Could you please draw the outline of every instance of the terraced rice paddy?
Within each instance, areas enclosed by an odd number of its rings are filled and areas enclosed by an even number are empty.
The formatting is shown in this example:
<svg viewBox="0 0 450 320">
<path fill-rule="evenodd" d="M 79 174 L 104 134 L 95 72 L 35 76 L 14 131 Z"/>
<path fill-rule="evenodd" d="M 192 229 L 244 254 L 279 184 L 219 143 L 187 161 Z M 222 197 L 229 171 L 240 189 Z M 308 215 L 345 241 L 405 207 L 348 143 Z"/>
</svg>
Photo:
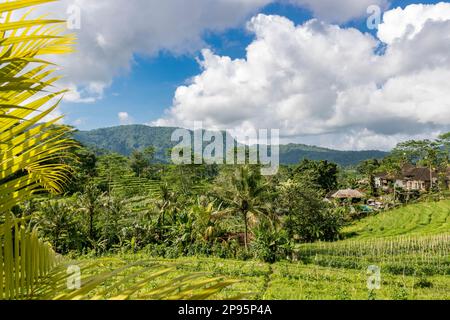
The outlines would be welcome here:
<svg viewBox="0 0 450 320">
<path fill-rule="evenodd" d="M 380 214 L 363 220 L 343 230 L 346 234 L 353 235 L 353 238 L 358 240 L 372 238 L 382 238 L 399 236 L 404 235 L 412 236 L 419 235 L 436 235 L 444 233 L 450 233 L 450 200 L 445 200 L 447 201 L 423 203 L 411 205 L 390 211 L 384 212 Z"/>
<path fill-rule="evenodd" d="M 346 240 L 330 243 L 318 243 L 299 245 L 293 259 L 297 261 L 268 264 L 255 261 L 241 261 L 194 257 L 174 260 L 154 259 L 163 265 L 172 265 L 176 270 L 157 282 L 148 284 L 148 290 L 164 281 L 184 275 L 200 272 L 207 277 L 219 277 L 237 279 L 241 281 L 229 287 L 213 298 L 220 299 L 238 298 L 253 299 L 319 300 L 412 299 L 439 299 L 450 300 L 450 200 L 437 203 L 424 203 L 401 208 L 362 220 L 344 230 L 354 236 Z M 369 289 L 368 282 L 371 273 L 367 271 L 372 265 L 380 270 L 380 288 L 376 290 Z M 124 260 L 129 261 L 149 258 L 144 253 L 136 255 L 121 256 Z M 145 296 L 145 290 L 140 294 Z"/>
</svg>

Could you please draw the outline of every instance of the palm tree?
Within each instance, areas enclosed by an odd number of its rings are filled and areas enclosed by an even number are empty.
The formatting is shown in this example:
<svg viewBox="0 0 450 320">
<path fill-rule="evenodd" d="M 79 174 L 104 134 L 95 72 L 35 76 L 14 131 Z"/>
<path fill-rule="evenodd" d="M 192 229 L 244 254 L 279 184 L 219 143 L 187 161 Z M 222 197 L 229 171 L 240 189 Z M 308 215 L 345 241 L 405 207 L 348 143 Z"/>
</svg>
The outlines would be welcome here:
<svg viewBox="0 0 450 320">
<path fill-rule="evenodd" d="M 84 193 L 80 194 L 77 200 L 77 206 L 79 211 L 87 215 L 89 223 L 89 237 L 91 242 L 95 242 L 94 223 L 94 218 L 100 206 L 102 193 L 94 184 L 90 183 L 85 188 Z"/>
<path fill-rule="evenodd" d="M 57 257 L 49 245 L 38 240 L 36 231 L 27 230 L 25 220 L 14 218 L 10 210 L 20 203 L 31 198 L 34 193 L 43 190 L 53 193 L 60 193 L 70 178 L 71 168 L 63 163 L 62 159 L 72 157 L 67 151 L 77 145 L 66 135 L 72 130 L 68 127 L 55 125 L 61 118 L 43 123 L 44 118 L 57 108 L 59 101 L 53 102 L 66 91 L 53 92 L 49 90 L 59 77 L 53 76 L 55 69 L 50 62 L 41 59 L 42 56 L 70 52 L 74 37 L 69 35 L 62 35 L 64 21 L 45 19 L 27 19 L 28 14 L 17 20 L 13 19 L 15 11 L 50 1 L 48 0 L 17 0 L 0 3 L 0 11 L 5 19 L 0 25 L 0 220 L 4 222 L 0 227 L 0 298 L 12 298 L 29 294 L 40 275 L 46 275 L 57 262 Z M 44 263 L 37 264 L 37 260 Z"/>
<path fill-rule="evenodd" d="M 155 205 L 159 215 L 158 218 L 158 225 L 161 229 L 165 224 L 165 217 L 167 213 L 171 215 L 177 212 L 178 209 L 176 204 L 177 200 L 174 192 L 172 191 L 167 183 L 162 183 L 159 187 L 159 191 Z"/>
<path fill-rule="evenodd" d="M 59 101 L 51 103 L 54 99 L 61 96 L 65 91 L 45 92 L 60 77 L 50 77 L 55 70 L 49 62 L 39 59 L 43 55 L 65 53 L 71 51 L 72 36 L 61 36 L 61 20 L 26 20 L 24 16 L 20 21 L 12 21 L 12 12 L 25 7 L 50 1 L 41 1 L 11 1 L 0 4 L 0 12 L 6 13 L 6 21 L 0 25 L 0 104 L 0 182 L 0 211 L 2 215 L 6 214 L 17 204 L 30 198 L 33 192 L 42 189 L 55 193 L 60 193 L 69 178 L 70 168 L 61 162 L 61 158 L 71 157 L 67 150 L 74 147 L 75 143 L 67 137 L 68 127 L 55 125 L 61 118 L 43 123 L 44 118 L 57 108 Z"/>
<path fill-rule="evenodd" d="M 241 216 L 244 222 L 244 242 L 246 250 L 248 251 L 249 217 L 252 216 L 265 215 L 268 211 L 268 206 L 264 199 L 267 194 L 267 185 L 262 183 L 262 178 L 259 170 L 252 169 L 248 166 L 243 166 L 238 169 L 232 178 L 230 187 L 225 186 L 218 190 L 217 195 L 223 201 L 226 208 L 224 212 L 232 215 Z"/>
<path fill-rule="evenodd" d="M 74 157 L 70 151 L 77 144 L 68 137 L 71 130 L 68 126 L 55 126 L 61 118 L 45 122 L 45 118 L 56 109 L 65 90 L 52 92 L 52 87 L 60 77 L 51 75 L 57 70 L 52 63 L 43 59 L 51 55 L 71 52 L 74 36 L 64 34 L 66 21 L 41 18 L 34 19 L 28 18 L 30 11 L 17 20 L 18 10 L 57 0 L 13 0 L 0 2 L 0 12 L 5 20 L 0 25 L 0 292 L 0 299 L 36 298 L 53 299 L 77 299 L 90 298 L 89 294 L 105 281 L 119 277 L 118 281 L 99 293 L 93 298 L 100 299 L 108 296 L 118 299 L 126 299 L 141 289 L 150 281 L 166 273 L 171 272 L 173 268 L 162 267 L 150 262 L 141 262 L 131 265 L 127 265 L 98 275 L 96 264 L 78 264 L 86 277 L 83 287 L 69 292 L 64 292 L 67 276 L 67 266 L 76 263 L 63 260 L 49 245 L 40 240 L 36 229 L 31 230 L 27 229 L 27 218 L 16 219 L 10 211 L 18 204 L 29 199 L 37 192 L 61 193 L 69 180 L 72 170 L 65 160 Z M 147 293 L 146 298 L 156 299 L 169 298 L 206 298 L 220 289 L 233 283 L 216 278 L 205 282 L 197 274 L 189 277 L 179 278 Z M 129 286 L 122 292 L 110 289 L 120 287 L 127 278 L 123 273 L 135 267 L 141 267 L 140 275 L 148 271 L 143 280 Z M 192 289 L 206 289 L 193 295 Z M 98 261 L 99 266 L 106 261 Z"/>
</svg>

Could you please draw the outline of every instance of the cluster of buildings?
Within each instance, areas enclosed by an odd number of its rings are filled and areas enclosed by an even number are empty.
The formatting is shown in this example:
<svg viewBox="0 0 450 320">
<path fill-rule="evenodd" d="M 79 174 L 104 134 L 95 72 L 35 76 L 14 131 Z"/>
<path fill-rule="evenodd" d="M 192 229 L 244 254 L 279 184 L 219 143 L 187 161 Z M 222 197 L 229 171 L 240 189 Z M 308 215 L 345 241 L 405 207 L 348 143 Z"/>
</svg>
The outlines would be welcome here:
<svg viewBox="0 0 450 320">
<path fill-rule="evenodd" d="M 400 188 L 409 191 L 417 191 L 422 192 L 429 191 L 432 186 L 436 186 L 443 181 L 446 185 L 447 189 L 450 185 L 450 168 L 448 168 L 446 172 L 440 172 L 424 167 L 418 167 L 411 165 L 405 165 L 399 174 L 395 175 L 384 173 L 380 174 L 375 177 L 375 185 L 377 189 L 386 191 L 394 187 Z"/>
<path fill-rule="evenodd" d="M 395 188 L 410 192 L 416 192 L 423 193 L 429 191 L 431 188 L 444 183 L 447 189 L 450 187 L 450 167 L 445 172 L 441 172 L 424 167 L 420 167 L 412 165 L 405 165 L 402 169 L 400 173 L 396 174 L 381 173 L 375 176 L 375 187 L 381 192 L 392 192 Z M 348 200 L 354 203 L 359 203 L 366 199 L 367 201 L 366 195 L 359 190 L 349 189 L 331 192 L 327 196 L 327 201 L 337 200 L 341 201 Z M 369 199 L 366 204 L 370 207 L 378 209 L 382 207 L 383 203 L 375 199 Z M 367 184 L 368 180 L 362 180 L 360 184 Z"/>
</svg>

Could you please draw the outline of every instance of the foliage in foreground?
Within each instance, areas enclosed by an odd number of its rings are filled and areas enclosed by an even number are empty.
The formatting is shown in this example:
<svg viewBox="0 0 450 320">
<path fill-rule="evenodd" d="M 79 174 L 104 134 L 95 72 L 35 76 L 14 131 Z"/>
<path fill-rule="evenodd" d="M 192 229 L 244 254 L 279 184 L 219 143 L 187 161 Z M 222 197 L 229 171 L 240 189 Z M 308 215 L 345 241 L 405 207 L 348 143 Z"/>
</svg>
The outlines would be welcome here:
<svg viewBox="0 0 450 320">
<path fill-rule="evenodd" d="M 65 92 L 47 92 L 59 77 L 52 76 L 55 70 L 49 62 L 40 59 L 41 56 L 71 52 L 72 36 L 62 35 L 64 21 L 39 18 L 35 20 L 27 19 L 28 12 L 17 20 L 12 20 L 16 11 L 31 6 L 48 2 L 48 0 L 41 1 L 9 1 L 0 4 L 0 13 L 7 15 L 1 25 L 0 74 L 1 83 L 0 98 L 2 102 L 0 109 L 0 269 L 0 296 L 11 299 L 29 295 L 36 284 L 38 278 L 46 275 L 56 263 L 56 255 L 50 247 L 37 239 L 37 233 L 28 231 L 23 225 L 14 219 L 10 212 L 19 203 L 30 198 L 34 193 L 43 189 L 53 193 L 61 192 L 69 179 L 70 167 L 61 163 L 61 159 L 71 157 L 66 151 L 74 147 L 75 143 L 66 137 L 70 129 L 55 125 L 60 118 L 47 122 L 41 121 L 58 107 L 58 103 L 52 103 L 53 99 L 61 95 Z"/>
<path fill-rule="evenodd" d="M 39 240 L 37 230 L 29 228 L 25 220 L 32 216 L 26 216 L 22 219 L 16 219 L 11 212 L 19 204 L 29 199 L 38 192 L 61 193 L 69 181 L 72 171 L 67 163 L 74 162 L 72 150 L 77 144 L 68 137 L 71 129 L 57 124 L 61 117 L 45 123 L 45 117 L 57 108 L 59 102 L 51 103 L 54 99 L 61 96 L 65 91 L 53 92 L 48 91 L 59 78 L 52 75 L 56 69 L 51 62 L 42 60 L 43 56 L 70 52 L 74 37 L 63 34 L 65 21 L 40 18 L 28 19 L 29 12 L 17 20 L 13 20 L 19 10 L 55 0 L 14 0 L 0 3 L 0 13 L 7 15 L 0 27 L 0 116 L 0 299 L 103 299 L 107 298 L 128 299 L 150 281 L 172 270 L 168 267 L 160 270 L 155 265 L 143 262 L 122 266 L 114 265 L 112 271 L 96 274 L 97 270 L 106 268 L 100 261 L 88 266 L 82 266 L 82 287 L 64 293 L 70 276 L 61 256 L 55 253 L 49 244 Z M 201 275 L 195 274 L 174 279 L 163 287 L 147 292 L 146 298 L 205 298 L 233 282 L 220 279 L 201 279 Z M 91 214 L 90 235 L 93 236 L 93 218 Z M 97 291 L 98 285 L 107 285 L 104 291 Z M 133 270 L 133 275 L 123 275 L 124 270 Z M 140 266 L 140 270 L 134 270 L 135 266 Z"/>
<path fill-rule="evenodd" d="M 419 300 L 423 299 L 442 300 L 450 299 L 448 288 L 450 284 L 450 276 L 432 273 L 404 275 L 400 273 L 393 273 L 381 268 L 381 290 L 369 290 L 367 286 L 368 281 L 367 264 L 357 269 L 339 268 L 309 264 L 286 262 L 279 262 L 271 264 L 253 260 L 246 261 L 191 257 L 173 260 L 163 259 L 156 259 L 152 261 L 165 265 L 177 265 L 174 273 L 168 274 L 149 284 L 148 288 L 163 283 L 169 279 L 194 272 L 201 272 L 212 277 L 224 275 L 228 277 L 242 279 L 237 283 L 228 287 L 211 297 L 215 299 L 231 299 L 244 295 L 249 300 L 321 300 L 325 299 L 336 300 Z M 143 258 L 144 254 L 118 256 L 127 261 L 135 261 Z"/>
</svg>

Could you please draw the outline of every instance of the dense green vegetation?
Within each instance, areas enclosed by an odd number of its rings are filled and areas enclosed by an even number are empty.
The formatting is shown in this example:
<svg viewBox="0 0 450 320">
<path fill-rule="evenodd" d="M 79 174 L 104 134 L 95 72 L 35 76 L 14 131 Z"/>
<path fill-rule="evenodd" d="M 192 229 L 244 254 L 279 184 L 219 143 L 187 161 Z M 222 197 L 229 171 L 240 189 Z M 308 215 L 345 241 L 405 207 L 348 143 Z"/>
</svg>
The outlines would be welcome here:
<svg viewBox="0 0 450 320">
<path fill-rule="evenodd" d="M 86 149 L 78 170 L 78 178 L 89 183 L 74 184 L 71 192 L 62 198 L 50 199 L 43 197 L 21 207 L 18 212 L 34 211 L 32 224 L 38 226 L 42 238 L 49 240 L 59 252 L 94 261 L 99 257 L 113 255 L 130 260 L 142 258 L 175 263 L 177 271 L 174 275 L 181 275 L 202 256 L 202 270 L 208 271 L 211 278 L 228 275 L 245 281 L 224 290 L 218 297 L 228 297 L 245 293 L 251 298 L 330 299 L 403 298 L 425 299 L 430 298 L 445 299 L 445 276 L 450 275 L 449 200 L 436 201 L 427 194 L 408 205 L 392 200 L 396 209 L 378 212 L 354 214 L 359 205 L 346 202 L 325 203 L 323 199 L 329 191 L 346 186 L 366 175 L 373 174 L 373 170 L 347 171 L 344 175 L 336 164 L 327 162 L 303 161 L 294 167 L 282 167 L 276 177 L 262 177 L 258 166 L 240 166 L 236 167 L 201 165 L 172 166 L 155 163 L 152 152 L 133 152 L 129 158 L 114 154 L 108 154 L 98 157 Z M 383 276 L 383 290 L 369 293 L 366 287 L 367 269 L 371 264 L 381 268 Z M 260 275 L 245 274 L 240 264 L 261 266 Z M 281 286 L 301 285 L 301 290 L 284 292 L 279 291 Z M 378 168 L 384 163 L 374 162 Z M 335 282 L 327 286 L 326 280 Z"/>
<path fill-rule="evenodd" d="M 130 125 L 110 128 L 98 129 L 90 131 L 80 131 L 75 134 L 75 138 L 79 141 L 100 153 L 109 151 L 127 156 L 131 155 L 134 150 L 142 150 L 149 146 L 155 147 L 155 159 L 160 162 L 168 163 L 169 160 L 167 151 L 174 147 L 176 143 L 171 142 L 171 135 L 177 128 L 157 127 L 152 127 L 141 125 Z M 338 164 L 342 166 L 356 165 L 361 161 L 374 158 L 381 159 L 385 157 L 388 153 L 379 151 L 340 151 L 299 144 L 280 145 L 280 160 L 282 164 L 296 164 L 303 159 L 318 160 L 327 160 Z"/>
<path fill-rule="evenodd" d="M 445 288 L 450 270 L 450 250 L 449 225 L 450 203 L 445 188 L 436 187 L 415 197 L 403 197 L 400 188 L 394 194 L 374 188 L 373 178 L 377 172 L 401 166 L 404 159 L 393 154 L 384 160 L 365 161 L 355 169 L 345 169 L 331 162 L 304 160 L 293 166 L 282 166 L 276 176 L 262 177 L 259 165 L 226 166 L 222 165 L 169 165 L 158 162 L 154 148 L 132 151 L 129 157 L 113 153 L 98 154 L 83 147 L 76 151 L 78 161 L 68 163 L 76 170 L 64 196 L 52 197 L 44 193 L 14 208 L 14 215 L 28 219 L 42 240 L 50 242 L 57 252 L 93 265 L 107 257 L 114 258 L 86 272 L 87 276 L 116 268 L 120 269 L 137 260 L 152 269 L 123 270 L 122 275 L 134 283 L 141 283 L 140 289 L 128 296 L 134 298 L 156 298 L 151 289 L 168 281 L 187 276 L 192 271 L 205 271 L 204 278 L 219 282 L 218 287 L 230 286 L 214 296 L 219 298 L 244 297 L 256 299 L 448 299 Z M 348 200 L 323 200 L 338 188 L 358 188 L 372 197 L 380 195 L 385 203 L 384 210 L 368 210 L 364 202 Z M 380 290 L 367 290 L 367 269 L 370 265 L 381 269 L 383 282 Z M 145 282 L 148 271 L 164 270 L 168 263 L 174 272 Z M 89 293 L 88 297 L 107 290 L 100 286 Z M 112 297 L 128 287 L 124 285 L 105 297 Z M 71 297 L 64 289 L 61 297 Z M 242 280 L 235 284 L 233 279 Z"/>
<path fill-rule="evenodd" d="M 62 21 L 46 20 L 27 20 L 16 24 L 14 11 L 52 0 L 13 1 L 0 4 L 0 11 L 8 13 L 0 33 L 3 40 L 0 73 L 3 84 L 0 97 L 4 102 L 0 111 L 0 299 L 202 299 L 211 298 L 299 299 L 449 299 L 450 251 L 450 222 L 449 177 L 450 133 L 436 139 L 401 143 L 384 159 L 359 159 L 357 154 L 349 153 L 338 161 L 332 150 L 290 145 L 285 148 L 295 164 L 282 166 L 275 176 L 263 176 L 259 164 L 233 166 L 212 164 L 174 165 L 164 163 L 167 152 L 172 146 L 166 142 L 171 128 L 127 127 L 99 130 L 94 137 L 96 150 L 81 146 L 72 137 L 82 139 L 80 132 L 74 135 L 71 128 L 57 124 L 57 120 L 41 122 L 58 104 L 47 104 L 64 92 L 47 92 L 57 78 L 50 78 L 52 63 L 37 58 L 70 51 L 74 39 L 51 26 Z M 430 176 L 428 188 L 412 191 L 397 185 L 395 181 L 405 166 L 412 166 Z M 346 168 L 327 160 L 315 161 L 315 153 L 343 164 L 366 160 L 354 168 Z M 385 188 L 375 187 L 375 174 L 393 177 Z M 373 271 L 382 278 L 369 283 Z M 107 147 L 120 153 L 101 151 Z"/>
<path fill-rule="evenodd" d="M 255 260 L 245 261 L 205 258 L 154 259 L 160 263 L 175 265 L 177 271 L 168 278 L 200 271 L 212 276 L 226 276 L 242 280 L 218 293 L 212 298 L 219 299 L 226 299 L 243 296 L 247 299 L 338 300 L 364 299 L 415 300 L 428 299 L 449 300 L 450 296 L 448 289 L 450 285 L 450 228 L 442 226 L 448 221 L 450 206 L 448 200 L 436 203 L 422 203 L 383 213 L 379 216 L 369 217 L 355 222 L 343 231 L 362 230 L 373 227 L 373 233 L 362 231 L 347 240 L 329 243 L 325 242 L 299 245 L 294 252 L 296 262 L 280 262 L 269 264 Z M 381 289 L 372 291 L 367 289 L 368 274 L 366 269 L 371 265 L 375 265 L 381 269 Z M 398 219 L 407 214 L 411 208 L 411 218 L 423 211 L 432 218 L 427 220 L 417 219 Z M 144 257 L 148 254 L 144 251 L 137 255 L 120 255 L 123 259 L 131 261 Z M 148 288 L 167 279 L 163 278 L 148 284 Z M 403 230 L 391 235 L 392 230 Z M 380 228 L 378 233 L 375 228 Z"/>
<path fill-rule="evenodd" d="M 97 231 L 95 227 L 100 192 L 96 185 L 88 182 L 94 176 L 93 167 L 95 159 L 88 151 L 75 152 L 79 144 L 71 138 L 72 129 L 66 126 L 57 125 L 61 116 L 45 122 L 45 118 L 56 109 L 66 90 L 56 91 L 55 84 L 60 77 L 55 75 L 56 68 L 52 59 L 53 55 L 71 52 L 75 36 L 65 34 L 65 21 L 46 18 L 44 14 L 33 19 L 30 14 L 37 5 L 48 3 L 55 0 L 17 0 L 0 2 L 2 17 L 0 36 L 0 81 L 1 85 L 0 96 L 2 103 L 0 107 L 0 300 L 43 299 L 127 299 L 149 282 L 174 270 L 145 260 L 130 264 L 115 261 L 109 265 L 102 259 L 87 263 L 72 261 L 60 254 L 75 247 L 78 251 L 86 245 L 91 245 Z M 194 274 L 167 282 L 161 287 L 155 286 L 148 294 L 148 298 L 155 299 L 182 298 L 205 298 L 234 282 L 219 278 L 205 278 L 198 274 Z M 77 212 L 64 212 L 69 206 L 63 202 L 47 201 L 37 209 L 44 213 L 40 219 L 33 202 L 37 194 L 47 197 L 72 190 L 76 190 L 84 185 L 86 191 L 77 198 L 78 203 Z M 77 229 L 81 214 L 87 218 L 87 239 L 80 238 L 85 235 Z M 40 225 L 51 234 L 52 243 L 43 240 L 38 231 Z M 116 201 L 109 199 L 108 211 L 113 217 L 118 209 Z M 123 277 L 125 271 L 132 272 L 130 277 Z M 108 225 L 110 220 L 104 220 L 103 224 Z M 118 236 L 107 233 L 111 237 Z"/>
</svg>

